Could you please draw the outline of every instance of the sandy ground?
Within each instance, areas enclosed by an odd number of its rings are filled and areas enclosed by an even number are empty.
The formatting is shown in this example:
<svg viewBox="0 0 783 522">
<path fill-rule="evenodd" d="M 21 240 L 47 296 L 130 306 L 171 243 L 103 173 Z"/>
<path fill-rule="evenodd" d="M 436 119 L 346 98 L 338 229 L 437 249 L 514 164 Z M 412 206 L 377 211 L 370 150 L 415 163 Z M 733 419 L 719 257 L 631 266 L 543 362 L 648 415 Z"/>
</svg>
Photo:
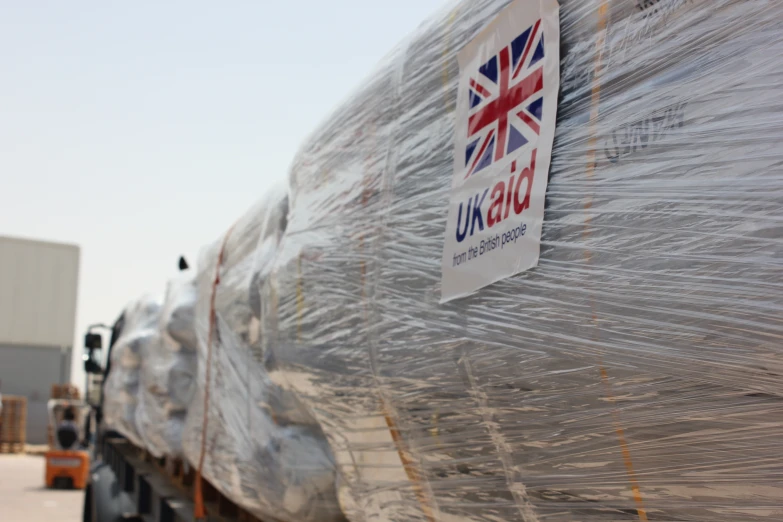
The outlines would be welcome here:
<svg viewBox="0 0 783 522">
<path fill-rule="evenodd" d="M 0 454 L 0 521 L 5 522 L 80 522 L 83 499 L 83 491 L 71 491 L 49 490 L 44 488 L 44 460 L 42 456 Z"/>
</svg>

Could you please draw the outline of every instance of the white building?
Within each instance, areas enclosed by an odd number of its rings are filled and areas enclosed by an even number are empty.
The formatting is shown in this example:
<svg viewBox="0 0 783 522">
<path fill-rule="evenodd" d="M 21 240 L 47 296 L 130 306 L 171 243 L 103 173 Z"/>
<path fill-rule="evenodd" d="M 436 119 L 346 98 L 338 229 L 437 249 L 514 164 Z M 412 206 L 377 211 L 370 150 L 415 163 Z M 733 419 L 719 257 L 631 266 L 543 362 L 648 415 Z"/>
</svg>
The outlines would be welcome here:
<svg viewBox="0 0 783 522">
<path fill-rule="evenodd" d="M 47 441 L 47 403 L 52 385 L 70 382 L 76 314 L 80 250 L 78 246 L 0 236 L 0 393 L 26 396 L 28 400 L 27 435 L 28 442 L 39 444 Z"/>
</svg>

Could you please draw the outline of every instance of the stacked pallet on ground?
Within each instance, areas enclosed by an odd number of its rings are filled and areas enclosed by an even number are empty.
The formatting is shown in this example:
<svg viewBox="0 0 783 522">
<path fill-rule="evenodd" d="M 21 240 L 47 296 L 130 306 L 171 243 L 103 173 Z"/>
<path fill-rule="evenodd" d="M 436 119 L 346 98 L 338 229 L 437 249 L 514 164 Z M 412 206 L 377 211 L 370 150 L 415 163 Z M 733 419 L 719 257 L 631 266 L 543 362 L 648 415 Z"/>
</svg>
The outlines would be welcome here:
<svg viewBox="0 0 783 522">
<path fill-rule="evenodd" d="M 26 397 L 14 396 L 3 396 L 2 401 L 2 410 L 0 413 L 0 453 L 23 453 L 25 448 L 26 434 L 27 402 Z"/>
</svg>

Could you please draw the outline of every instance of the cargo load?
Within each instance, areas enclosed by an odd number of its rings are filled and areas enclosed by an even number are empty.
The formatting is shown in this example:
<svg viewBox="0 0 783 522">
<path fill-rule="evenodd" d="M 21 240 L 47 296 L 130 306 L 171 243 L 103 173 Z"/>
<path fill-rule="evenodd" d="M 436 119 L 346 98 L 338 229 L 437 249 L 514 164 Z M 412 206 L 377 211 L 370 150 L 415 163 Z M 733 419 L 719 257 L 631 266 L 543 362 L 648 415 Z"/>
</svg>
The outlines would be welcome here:
<svg viewBox="0 0 783 522">
<path fill-rule="evenodd" d="M 781 218 L 783 203 L 783 96 L 783 3 L 767 0 L 561 0 L 468 0 L 451 3 L 398 47 L 302 146 L 291 167 L 287 187 L 272 190 L 202 253 L 195 276 L 171 282 L 161 310 L 131 304 L 125 314 L 148 318 L 124 332 L 115 349 L 106 393 L 114 427 L 154 454 L 182 455 L 214 488 L 263 521 L 493 522 L 684 520 L 702 522 L 783 520 L 783 349 L 783 252 Z M 158 424 L 137 408 L 139 372 L 148 389 Z M 503 168 L 509 181 L 495 183 L 490 174 Z M 465 258 L 449 251 L 453 244 L 465 245 Z M 143 346 L 159 350 L 140 360 Z"/>
<path fill-rule="evenodd" d="M 196 330 L 194 311 L 197 296 L 194 277 L 186 273 L 169 281 L 161 309 L 157 327 L 158 343 L 150 346 L 144 353 L 140 368 L 140 391 L 136 415 L 137 425 L 146 449 L 155 457 L 182 457 L 182 432 L 188 407 L 195 393 L 196 352 Z"/>
<path fill-rule="evenodd" d="M 315 414 L 334 452 L 341 480 L 340 502 L 350 521 L 649 520 L 737 521 L 776 520 L 783 517 L 783 485 L 780 480 L 783 407 L 781 333 L 783 250 L 779 240 L 783 182 L 781 167 L 783 48 L 783 3 L 764 1 L 561 1 L 560 6 L 560 91 L 538 266 L 442 305 L 442 256 L 452 182 L 459 68 L 454 54 L 473 40 L 508 2 L 484 0 L 455 3 L 400 46 L 303 146 L 290 171 L 290 218 L 272 274 L 262 285 L 264 358 L 273 355 L 272 380 L 297 394 Z"/>
<path fill-rule="evenodd" d="M 259 320 L 251 305 L 251 281 L 259 281 L 253 266 L 259 256 L 269 256 L 268 248 L 275 248 L 285 223 L 286 195 L 284 190 L 270 193 L 239 220 L 221 240 L 206 248 L 200 259 L 196 278 L 198 298 L 195 309 L 198 354 L 196 386 L 186 419 L 183 444 L 186 457 L 215 488 L 258 518 L 288 522 L 324 522 L 344 520 L 335 493 L 336 470 L 329 446 L 316 421 L 269 379 L 262 360 L 255 358 L 251 346 L 259 342 Z"/>
<path fill-rule="evenodd" d="M 160 300 L 155 296 L 146 295 L 130 302 L 123 311 L 124 325 L 121 333 L 110 353 L 110 369 L 104 385 L 104 400 L 103 409 L 105 422 L 108 427 L 122 434 L 139 447 L 144 447 L 144 440 L 139 428 L 137 414 L 140 398 L 142 361 L 152 353 L 158 350 L 160 345 L 160 333 L 158 327 L 161 308 Z"/>
</svg>

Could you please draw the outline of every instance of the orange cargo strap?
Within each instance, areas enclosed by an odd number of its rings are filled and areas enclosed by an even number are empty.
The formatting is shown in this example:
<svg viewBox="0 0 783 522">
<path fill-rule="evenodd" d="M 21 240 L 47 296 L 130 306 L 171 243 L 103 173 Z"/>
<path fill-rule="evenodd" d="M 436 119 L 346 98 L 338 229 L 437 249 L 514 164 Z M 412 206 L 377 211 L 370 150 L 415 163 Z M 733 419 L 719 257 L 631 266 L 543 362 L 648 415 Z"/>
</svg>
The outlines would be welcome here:
<svg viewBox="0 0 783 522">
<path fill-rule="evenodd" d="M 220 272 L 223 263 L 227 241 L 235 225 L 232 225 L 226 233 L 223 240 L 216 264 L 210 299 L 209 320 L 207 343 L 207 356 L 205 370 L 205 383 L 203 413 L 202 433 L 199 459 L 194 486 L 194 518 L 201 520 L 206 519 L 206 510 L 204 504 L 202 486 L 202 475 L 206 451 L 206 440 L 208 428 L 208 411 L 210 391 L 211 367 L 213 344 L 213 337 L 217 326 L 215 305 L 217 288 L 220 283 Z"/>
<path fill-rule="evenodd" d="M 592 180 L 596 169 L 597 127 L 601 90 L 601 76 L 604 66 L 603 57 L 609 14 L 608 0 L 603 0 L 598 10 L 597 40 L 596 44 L 597 50 L 594 65 L 593 85 L 591 91 L 591 108 L 589 124 L 589 134 L 587 156 L 587 180 Z M 638 480 L 634 468 L 628 443 L 616 407 L 612 408 L 612 417 L 615 431 L 636 507 L 637 514 L 640 522 L 647 522 L 648 519 Z M 608 400 L 614 404 L 615 400 L 613 393 L 610 379 L 602 359 L 598 361 L 601 380 L 605 387 Z M 587 213 L 583 233 L 583 238 L 588 239 L 591 234 L 590 227 L 591 223 L 592 195 L 589 195 L 588 200 L 585 204 L 584 208 Z M 594 327 L 598 330 L 598 319 L 594 309 L 594 304 L 591 299 L 592 317 Z M 591 264 L 592 256 L 590 249 L 586 247 L 584 253 L 587 264 Z"/>
</svg>

